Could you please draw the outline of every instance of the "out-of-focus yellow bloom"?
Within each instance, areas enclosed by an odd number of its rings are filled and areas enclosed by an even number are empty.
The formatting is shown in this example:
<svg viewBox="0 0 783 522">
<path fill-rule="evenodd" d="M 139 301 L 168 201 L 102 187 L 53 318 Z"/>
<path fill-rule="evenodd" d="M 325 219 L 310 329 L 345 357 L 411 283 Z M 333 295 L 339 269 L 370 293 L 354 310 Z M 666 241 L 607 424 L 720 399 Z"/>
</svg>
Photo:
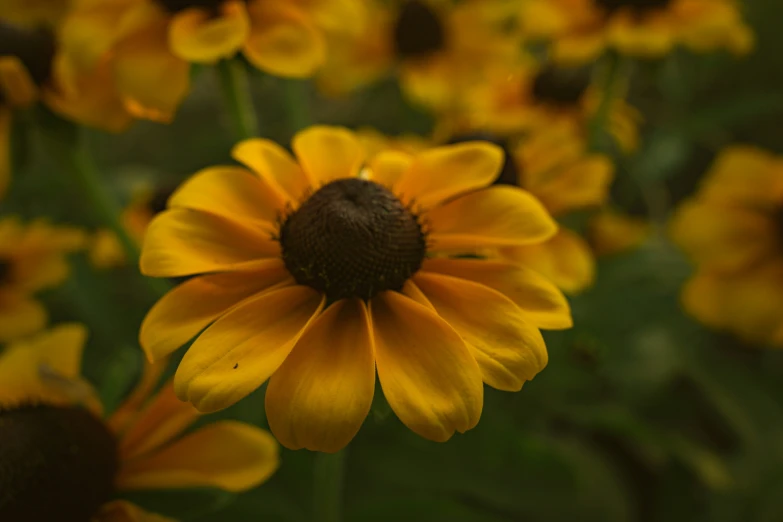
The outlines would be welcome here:
<svg viewBox="0 0 783 522">
<path fill-rule="evenodd" d="M 589 220 L 587 234 L 589 242 L 596 256 L 604 256 L 613 255 L 633 249 L 644 243 L 651 234 L 651 225 L 649 219 L 633 216 L 613 208 L 604 208 L 595 213 Z"/>
<path fill-rule="evenodd" d="M 760 149 L 744 146 L 733 146 L 723 152 L 705 178 L 696 196 L 682 205 L 672 221 L 671 235 L 696 265 L 696 275 L 685 287 L 683 300 L 687 310 L 699 319 L 712 326 L 727 329 L 750 341 L 783 345 L 783 301 L 779 298 L 783 290 L 783 159 Z"/>
<path fill-rule="evenodd" d="M 36 337 L 12 343 L 0 355 L 0 462 L 4 497 L 0 507 L 1 520 L 82 520 L 94 522 L 174 522 L 167 518 L 149 513 L 128 502 L 115 499 L 118 491 L 210 487 L 233 491 L 243 491 L 259 485 L 278 468 L 278 446 L 269 433 L 256 427 L 235 421 L 215 422 L 183 436 L 183 432 L 197 420 L 200 414 L 191 406 L 176 400 L 170 383 L 152 396 L 163 366 L 147 366 L 137 387 L 120 407 L 108 418 L 102 418 L 102 407 L 90 385 L 80 377 L 81 356 L 87 335 L 85 328 L 77 323 L 59 326 Z"/>
<path fill-rule="evenodd" d="M 360 35 L 349 38 L 339 38 L 332 40 L 326 66 L 318 79 L 324 91 L 331 94 L 346 93 L 390 75 L 397 75 L 402 89 L 413 101 L 438 111 L 451 109 L 459 101 L 459 93 L 470 84 L 482 80 L 487 68 L 494 64 L 514 61 L 520 51 L 519 42 L 514 32 L 507 27 L 512 14 L 508 8 L 508 3 L 501 0 L 467 0 L 456 4 L 446 0 L 396 0 L 389 2 L 370 0 L 369 6 L 371 22 Z"/>
<path fill-rule="evenodd" d="M 255 66 L 272 74 L 289 77 L 308 77 L 323 63 L 325 52 L 325 34 L 332 31 L 349 33 L 360 30 L 365 21 L 362 3 L 357 0 L 212 0 L 77 0 L 75 7 L 63 25 L 63 40 L 71 60 L 71 68 L 92 70 L 101 60 L 110 58 L 113 79 L 128 109 L 137 117 L 169 121 L 189 90 L 190 63 L 212 64 L 241 52 Z"/>
<path fill-rule="evenodd" d="M 521 3 L 520 20 L 523 32 L 532 40 L 541 39 L 551 41 L 553 58 L 560 63 L 586 63 L 594 60 L 609 47 L 624 54 L 643 57 L 661 57 L 680 44 L 696 52 L 707 52 L 723 48 L 738 54 L 747 53 L 753 46 L 754 39 L 751 29 L 745 24 L 736 0 L 530 0 Z"/>
<path fill-rule="evenodd" d="M 72 4 L 72 0 L 0 0 L 0 18 L 12 24 L 34 27 L 42 25 L 53 27 L 60 21 Z"/>
<path fill-rule="evenodd" d="M 363 128 L 356 131 L 356 136 L 365 151 L 368 158 L 372 158 L 379 153 L 386 151 L 397 151 L 409 154 L 415 154 L 424 150 L 432 145 L 432 140 L 419 136 L 411 134 L 407 134 L 393 137 L 387 136 L 372 128 Z"/>
<path fill-rule="evenodd" d="M 60 285 L 68 276 L 70 270 L 65 255 L 85 247 L 85 235 L 79 230 L 71 228 L 53 226 L 42 220 L 35 221 L 24 226 L 19 219 L 10 217 L 0 219 L 0 343 L 35 332 L 43 328 L 47 321 L 47 314 L 44 308 L 33 296 L 38 291 Z"/>
</svg>

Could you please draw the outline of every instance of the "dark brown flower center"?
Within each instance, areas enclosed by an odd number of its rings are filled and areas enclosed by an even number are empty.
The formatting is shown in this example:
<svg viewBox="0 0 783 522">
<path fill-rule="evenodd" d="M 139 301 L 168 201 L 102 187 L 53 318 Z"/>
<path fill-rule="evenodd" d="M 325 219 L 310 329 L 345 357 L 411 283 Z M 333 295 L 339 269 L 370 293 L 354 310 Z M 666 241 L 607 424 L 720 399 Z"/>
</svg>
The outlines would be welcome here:
<svg viewBox="0 0 783 522">
<path fill-rule="evenodd" d="M 508 140 L 489 133 L 479 132 L 456 135 L 448 141 L 448 144 L 453 144 L 474 141 L 486 141 L 499 146 L 503 149 L 504 157 L 503 167 L 500 174 L 493 184 L 498 185 L 504 185 L 519 186 L 520 179 L 519 174 L 519 170 L 508 147 Z"/>
<path fill-rule="evenodd" d="M 429 7 L 426 2 L 417 0 L 408 0 L 402 7 L 393 30 L 394 44 L 397 56 L 402 59 L 422 58 L 443 49 L 446 43 L 446 32 L 438 14 Z"/>
<path fill-rule="evenodd" d="M 637 14 L 642 14 L 655 9 L 663 9 L 669 6 L 672 0 L 594 0 L 597 5 L 611 14 L 623 8 L 628 8 L 634 10 Z"/>
<path fill-rule="evenodd" d="M 41 85 L 47 82 L 50 77 L 53 58 L 55 51 L 55 42 L 53 34 L 49 31 L 42 29 L 33 29 L 20 27 L 0 21 L 0 56 L 13 56 L 18 58 L 25 67 L 36 85 Z M 4 93 L 0 88 L 0 104 L 4 99 Z"/>
<path fill-rule="evenodd" d="M 400 290 L 405 282 L 420 268 L 426 253 L 426 238 L 417 216 L 386 188 L 371 181 L 355 178 L 334 181 L 322 187 L 308 198 L 281 226 L 279 239 L 282 247 L 282 255 L 287 268 L 299 284 L 307 285 L 325 294 L 330 301 L 352 297 L 368 300 L 383 290 Z"/>
<path fill-rule="evenodd" d="M 87 411 L 76 407 L 27 406 L 14 409 L 0 410 L 0 521 L 38 521 L 89 522 L 102 505 L 112 497 L 118 465 L 116 440 L 103 422 Z"/>
<path fill-rule="evenodd" d="M 165 9 L 171 13 L 176 13 L 189 8 L 203 8 L 215 13 L 219 11 L 220 6 L 224 3 L 225 0 L 157 0 L 158 3 Z"/>
<path fill-rule="evenodd" d="M 568 108 L 580 103 L 590 83 L 590 72 L 588 68 L 565 68 L 550 66 L 541 70 L 535 78 L 532 87 L 532 95 L 536 101 L 560 107 Z"/>
</svg>

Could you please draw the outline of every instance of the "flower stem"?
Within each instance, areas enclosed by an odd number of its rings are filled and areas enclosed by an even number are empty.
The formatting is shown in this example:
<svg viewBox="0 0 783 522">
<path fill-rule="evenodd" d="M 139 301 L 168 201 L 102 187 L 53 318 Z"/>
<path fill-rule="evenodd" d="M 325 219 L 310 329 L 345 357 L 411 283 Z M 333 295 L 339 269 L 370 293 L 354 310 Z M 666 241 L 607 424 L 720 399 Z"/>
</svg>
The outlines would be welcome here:
<svg viewBox="0 0 783 522">
<path fill-rule="evenodd" d="M 217 67 L 223 97 L 230 115 L 236 136 L 242 140 L 258 136 L 258 127 L 255 109 L 251 95 L 247 73 L 244 63 L 237 59 L 228 59 L 220 61 Z"/>
<path fill-rule="evenodd" d="M 283 89 L 284 100 L 288 121 L 289 130 L 293 134 L 303 129 L 311 124 L 311 118 L 309 100 L 306 81 L 297 79 L 284 80 Z"/>
<path fill-rule="evenodd" d="M 313 519 L 317 522 L 340 522 L 342 518 L 343 491 L 344 487 L 346 448 L 334 454 L 318 453 L 315 458 L 314 471 L 314 515 Z"/>
</svg>

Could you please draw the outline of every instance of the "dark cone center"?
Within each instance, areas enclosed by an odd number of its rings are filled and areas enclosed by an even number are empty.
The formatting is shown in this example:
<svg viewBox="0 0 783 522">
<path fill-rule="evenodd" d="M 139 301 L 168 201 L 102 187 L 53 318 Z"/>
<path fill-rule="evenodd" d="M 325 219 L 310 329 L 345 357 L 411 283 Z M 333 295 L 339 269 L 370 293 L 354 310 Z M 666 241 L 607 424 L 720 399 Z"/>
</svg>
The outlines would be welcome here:
<svg viewBox="0 0 783 522">
<path fill-rule="evenodd" d="M 280 237 L 283 258 L 287 268 L 299 284 L 306 285 L 326 294 L 329 301 L 353 297 L 368 300 L 383 290 L 400 290 L 405 282 L 420 268 L 426 253 L 426 238 L 417 216 L 404 206 L 400 200 L 386 188 L 371 181 L 355 178 L 334 181 L 322 187 L 307 199 L 281 226 Z"/>
<path fill-rule="evenodd" d="M 199 8 L 206 9 L 214 13 L 218 12 L 220 7 L 224 2 L 224 0 L 156 0 L 162 7 L 171 13 L 176 13 L 189 8 Z"/>
<path fill-rule="evenodd" d="M 47 82 L 50 78 L 53 58 L 55 53 L 55 40 L 52 32 L 42 29 L 33 29 L 19 27 L 0 21 L 0 56 L 15 56 L 23 63 L 35 84 L 39 86 Z M 0 89 L 0 102 L 3 102 L 3 93 Z"/>
<path fill-rule="evenodd" d="M 395 25 L 393 36 L 396 54 L 400 59 L 422 58 L 439 51 L 445 47 L 446 41 L 446 32 L 438 14 L 429 7 L 426 2 L 416 0 L 406 1 L 402 7 Z"/>
<path fill-rule="evenodd" d="M 486 141 L 499 146 L 503 149 L 504 157 L 504 161 L 502 169 L 498 178 L 494 181 L 493 185 L 502 185 L 519 186 L 520 180 L 520 172 L 515 162 L 509 149 L 507 140 L 489 133 L 477 132 L 457 135 L 448 140 L 448 144 L 454 144 L 472 141 Z"/>
<path fill-rule="evenodd" d="M 102 505 L 111 498 L 118 466 L 116 440 L 101 420 L 85 410 L 73 407 L 27 406 L 21 408 L 0 411 L 0 521 L 36 521 L 89 522 Z"/>
<path fill-rule="evenodd" d="M 672 0 L 594 0 L 598 6 L 602 8 L 611 14 L 621 9 L 626 8 L 632 9 L 639 14 L 643 14 L 656 9 L 663 9 L 669 6 Z"/>
<path fill-rule="evenodd" d="M 550 66 L 541 70 L 535 78 L 532 87 L 532 95 L 536 101 L 560 107 L 571 107 L 580 103 L 590 84 L 590 72 L 588 68 L 563 68 Z"/>
</svg>

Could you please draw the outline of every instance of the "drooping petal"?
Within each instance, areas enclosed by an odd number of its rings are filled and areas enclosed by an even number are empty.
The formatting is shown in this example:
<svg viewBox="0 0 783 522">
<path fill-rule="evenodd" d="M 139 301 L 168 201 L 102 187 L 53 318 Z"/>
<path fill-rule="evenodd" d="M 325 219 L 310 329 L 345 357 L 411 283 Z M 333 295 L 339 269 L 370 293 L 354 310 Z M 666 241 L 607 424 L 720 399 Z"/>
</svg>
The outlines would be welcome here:
<svg viewBox="0 0 783 522">
<path fill-rule="evenodd" d="M 533 196 L 524 190 L 508 186 L 495 186 L 487 189 L 466 194 L 440 207 L 432 209 L 425 215 L 431 231 L 429 235 L 434 251 L 447 251 L 452 250 L 473 252 L 488 248 L 538 243 L 551 238 L 557 232 L 557 225 L 540 202 Z"/>
<path fill-rule="evenodd" d="M 155 277 L 175 277 L 217 271 L 238 269 L 250 262 L 279 256 L 279 243 L 273 240 L 268 232 L 261 228 L 243 224 L 214 215 L 182 208 L 174 208 L 159 214 L 150 224 L 145 236 L 140 263 L 142 273 Z"/>
<path fill-rule="evenodd" d="M 313 188 L 317 188 L 332 181 L 339 179 L 356 177 L 364 160 L 364 152 L 358 140 L 353 133 L 344 128 L 319 125 L 310 127 L 296 134 L 292 142 L 293 149 L 304 171 L 309 177 Z"/>
<path fill-rule="evenodd" d="M 275 232 L 277 228 L 275 221 L 285 202 L 271 189 L 248 170 L 238 167 L 209 167 L 198 172 L 177 189 L 168 201 L 169 208 L 186 208 L 215 214 L 241 223 L 251 221 L 256 225 L 271 233 Z"/>
<path fill-rule="evenodd" d="M 250 23 L 245 5 L 238 1 L 227 1 L 222 3 L 216 15 L 207 9 L 199 8 L 192 8 L 186 9 L 174 15 L 169 25 L 168 34 L 168 41 L 173 54 L 184 60 L 191 62 L 213 63 L 222 58 L 229 58 L 235 55 L 242 47 L 250 32 Z"/>
<path fill-rule="evenodd" d="M 141 375 L 133 389 L 123 402 L 118 406 L 107 420 L 107 424 L 115 434 L 124 433 L 129 425 L 142 409 L 157 386 L 161 377 L 166 369 L 166 361 L 164 360 L 157 363 L 151 363 L 145 361 Z"/>
<path fill-rule="evenodd" d="M 385 395 L 392 409 L 404 424 L 417 434 L 434 441 L 447 441 L 456 431 L 465 432 L 478 424 L 483 404 L 483 388 L 480 369 L 459 334 L 433 311 L 396 292 L 386 290 L 372 299 L 370 306 L 378 375 Z"/>
<path fill-rule="evenodd" d="M 37 98 L 38 94 L 38 90 L 26 67 L 17 56 L 0 56 L 0 94 L 6 103 L 16 107 L 26 107 L 33 103 Z"/>
<path fill-rule="evenodd" d="M 324 304 L 324 299 L 319 293 L 305 286 L 296 285 L 267 292 L 245 302 L 222 317 L 204 332 L 189 349 L 182 360 L 175 376 L 175 391 L 180 399 L 190 401 L 202 412 L 212 412 L 228 407 L 252 392 L 271 376 L 283 362 L 312 319 L 318 315 Z"/>
<path fill-rule="evenodd" d="M 7 342 L 42 330 L 46 324 L 48 317 L 45 307 L 38 301 L 24 294 L 7 292 L 0 292 L 0 342 Z"/>
<path fill-rule="evenodd" d="M 140 343 L 148 358 L 153 361 L 157 361 L 165 357 L 194 337 L 199 332 L 239 302 L 291 277 L 280 259 L 261 260 L 252 268 L 240 271 L 200 276 L 189 280 L 177 286 L 160 299 L 149 311 L 142 324 L 140 332 Z"/>
<path fill-rule="evenodd" d="M 271 476 L 279 466 L 278 446 L 272 436 L 266 431 L 254 426 L 236 421 L 221 421 L 206 426 L 150 454 L 123 463 L 117 482 L 118 488 L 127 490 L 134 489 L 151 489 L 213 487 L 235 492 L 245 491 L 259 485 Z"/>
<path fill-rule="evenodd" d="M 119 500 L 114 500 L 102 506 L 100 510 L 93 519 L 92 522 L 177 522 L 173 519 L 148 512 L 137 506 L 127 501 Z"/>
<path fill-rule="evenodd" d="M 468 259 L 428 259 L 423 263 L 422 270 L 448 275 L 476 282 L 496 290 L 510 299 L 525 312 L 525 318 L 537 327 L 547 329 L 559 329 L 570 328 L 573 324 L 569 304 L 562 292 L 552 283 L 531 269 L 513 263 Z"/>
<path fill-rule="evenodd" d="M 336 452 L 346 446 L 359 430 L 371 407 L 375 383 L 375 363 L 371 329 L 366 305 L 360 299 L 343 299 L 333 304 L 322 313 L 302 336 L 284 362 L 271 378 L 266 391 L 266 410 L 270 428 L 280 443 L 290 449 L 306 448 L 313 451 Z"/>
<path fill-rule="evenodd" d="M 286 150 L 271 140 L 258 138 L 241 141 L 232 149 L 231 154 L 233 158 L 251 169 L 271 187 L 278 191 L 286 202 L 298 202 L 311 186 L 309 180 L 301 168 Z"/>
<path fill-rule="evenodd" d="M 425 295 L 436 311 L 464 339 L 481 370 L 483 381 L 495 388 L 507 391 L 519 391 L 526 380 L 530 380 L 547 365 L 548 357 L 545 344 L 539 330 L 526 320 L 524 312 L 509 299 L 498 292 L 486 286 L 463 279 L 427 272 L 414 275 L 414 282 Z"/>
<path fill-rule="evenodd" d="M 417 155 L 409 169 L 404 173 L 395 188 L 395 192 L 401 195 L 406 201 L 413 200 L 418 206 L 429 208 L 462 193 L 484 188 L 493 182 L 500 173 L 504 159 L 504 154 L 501 148 L 493 144 L 482 142 L 467 142 L 430 149 Z"/>
</svg>

